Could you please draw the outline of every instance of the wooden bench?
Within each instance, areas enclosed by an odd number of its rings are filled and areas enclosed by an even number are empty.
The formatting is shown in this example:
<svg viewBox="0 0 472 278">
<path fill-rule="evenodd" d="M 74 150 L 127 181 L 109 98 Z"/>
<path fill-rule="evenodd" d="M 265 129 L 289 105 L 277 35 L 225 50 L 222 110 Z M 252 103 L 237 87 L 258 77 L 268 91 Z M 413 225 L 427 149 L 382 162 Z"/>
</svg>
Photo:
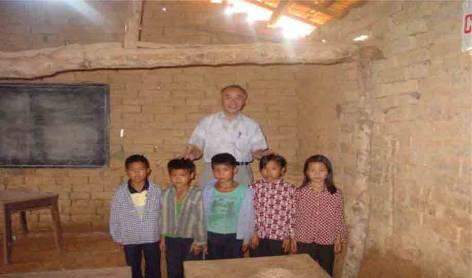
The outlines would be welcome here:
<svg viewBox="0 0 472 278">
<path fill-rule="evenodd" d="M 0 277 L 9 278 L 127 278 L 131 277 L 131 267 L 115 267 L 113 268 L 82 269 L 66 270 L 59 271 L 39 272 L 15 273 L 0 275 Z"/>
<path fill-rule="evenodd" d="M 185 261 L 184 266 L 185 278 L 203 278 L 214 277 L 237 278 L 243 277 L 250 278 L 272 278 L 276 277 L 293 278 L 329 278 L 330 276 L 309 256 L 305 254 L 278 256 L 268 257 L 247 258 L 237 259 L 216 260 L 196 261 Z"/>
<path fill-rule="evenodd" d="M 52 224 L 54 231 L 54 236 L 56 245 L 59 250 L 62 250 L 62 232 L 58 207 L 58 194 L 43 192 L 34 192 L 23 190 L 0 190 L 0 205 L 3 212 L 4 221 L 3 226 L 3 237 L 4 259 L 4 264 L 9 264 L 11 261 L 11 253 L 13 242 L 11 217 L 13 213 L 20 212 L 20 219 L 22 230 L 25 234 L 28 233 L 28 229 L 26 215 L 26 210 L 31 210 L 49 208 L 52 216 Z"/>
</svg>

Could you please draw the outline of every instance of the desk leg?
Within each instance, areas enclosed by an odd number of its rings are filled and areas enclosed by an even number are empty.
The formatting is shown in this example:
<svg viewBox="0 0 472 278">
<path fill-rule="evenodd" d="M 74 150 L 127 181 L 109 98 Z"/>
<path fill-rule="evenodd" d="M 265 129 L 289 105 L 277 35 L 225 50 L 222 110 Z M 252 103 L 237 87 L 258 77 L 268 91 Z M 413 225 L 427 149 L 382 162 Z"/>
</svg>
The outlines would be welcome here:
<svg viewBox="0 0 472 278">
<path fill-rule="evenodd" d="M 4 214 L 4 226 L 3 235 L 4 255 L 4 263 L 5 265 L 10 263 L 11 256 L 12 238 L 11 216 L 11 212 L 8 209 L 4 208 L 5 209 Z"/>
<path fill-rule="evenodd" d="M 21 211 L 20 214 L 20 220 L 23 233 L 26 234 L 28 233 L 27 219 L 26 215 L 26 211 Z"/>
<path fill-rule="evenodd" d="M 51 207 L 51 214 L 52 216 L 55 239 L 55 242 L 58 249 L 60 252 L 62 249 L 62 245 L 63 241 L 62 236 L 62 230 L 61 225 L 57 199 L 53 202 L 53 203 Z"/>
</svg>

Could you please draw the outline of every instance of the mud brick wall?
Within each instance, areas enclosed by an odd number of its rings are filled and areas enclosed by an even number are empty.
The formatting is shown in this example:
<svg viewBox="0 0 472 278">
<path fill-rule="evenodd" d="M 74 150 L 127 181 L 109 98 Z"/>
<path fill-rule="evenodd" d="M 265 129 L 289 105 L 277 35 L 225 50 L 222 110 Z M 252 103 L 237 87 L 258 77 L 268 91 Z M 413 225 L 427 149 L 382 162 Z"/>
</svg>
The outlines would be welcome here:
<svg viewBox="0 0 472 278">
<path fill-rule="evenodd" d="M 345 196 L 345 216 L 351 232 L 347 250 L 337 259 L 336 276 L 353 277 L 359 270 L 362 277 L 465 277 L 471 273 L 472 258 L 471 177 L 471 56 L 460 52 L 461 1 L 369 1 L 346 16 L 318 29 L 309 39 L 352 43 L 353 38 L 362 34 L 369 34 L 369 40 L 357 44 L 362 48 L 378 49 L 377 55 L 334 65 L 199 67 L 145 70 L 110 70 L 65 73 L 35 82 L 103 82 L 111 85 L 111 166 L 101 169 L 0 169 L 0 188 L 11 188 L 25 186 L 34 190 L 60 192 L 61 216 L 66 225 L 106 226 L 110 198 L 117 184 L 124 180 L 123 159 L 134 152 L 143 153 L 150 158 L 153 170 L 153 180 L 160 184 L 167 184 L 166 162 L 181 152 L 196 122 L 203 116 L 219 109 L 218 90 L 227 84 L 238 83 L 248 88 L 250 97 L 245 113 L 259 121 L 273 149 L 285 155 L 289 162 L 288 180 L 298 184 L 301 180 L 300 171 L 304 160 L 312 154 L 323 153 L 330 157 L 334 164 L 337 182 Z M 69 43 L 87 43 L 122 40 L 126 9 L 122 1 L 88 2 L 99 11 L 102 22 L 84 18 L 80 13 L 63 3 L 43 1 L 1 1 L 0 6 L 1 51 L 12 51 L 61 45 Z M 206 4 L 146 1 L 143 40 L 164 43 L 239 43 L 257 40 L 246 27 L 233 28 L 216 5 Z M 28 217 L 34 228 L 49 225 L 49 215 L 33 211 Z M 125 138 L 119 139 L 120 129 L 125 129 Z"/>
</svg>

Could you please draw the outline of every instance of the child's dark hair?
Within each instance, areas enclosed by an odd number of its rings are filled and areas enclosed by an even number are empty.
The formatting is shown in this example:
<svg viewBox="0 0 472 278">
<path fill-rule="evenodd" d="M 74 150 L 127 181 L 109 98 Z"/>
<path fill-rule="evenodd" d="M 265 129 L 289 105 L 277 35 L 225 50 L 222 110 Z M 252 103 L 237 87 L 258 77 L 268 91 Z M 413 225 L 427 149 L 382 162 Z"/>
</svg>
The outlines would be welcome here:
<svg viewBox="0 0 472 278">
<path fill-rule="evenodd" d="M 308 169 L 310 163 L 314 163 L 316 162 L 324 164 L 328 172 L 328 174 L 325 180 L 325 185 L 327 189 L 331 194 L 335 194 L 337 191 L 337 189 L 334 183 L 333 170 L 332 164 L 331 163 L 329 159 L 323 155 L 318 154 L 310 157 L 305 161 L 303 173 L 304 173 L 304 180 L 301 186 L 305 186 L 309 184 L 310 180 L 307 174 L 306 173 Z"/>
<path fill-rule="evenodd" d="M 277 154 L 268 154 L 270 155 L 266 155 L 261 158 L 259 164 L 259 170 L 260 170 L 264 169 L 269 162 L 272 161 L 276 162 L 281 168 L 286 168 L 287 164 L 287 163 L 286 159 L 282 156 Z"/>
<path fill-rule="evenodd" d="M 181 158 L 177 158 L 179 159 L 173 159 L 169 161 L 167 165 L 168 170 L 169 174 L 172 170 L 174 170 L 180 169 L 187 170 L 191 173 L 194 173 L 196 168 L 194 163 L 192 160 Z"/>
<path fill-rule="evenodd" d="M 148 160 L 145 156 L 139 154 L 135 154 L 130 156 L 125 160 L 125 168 L 128 169 L 129 165 L 136 162 L 140 162 L 144 164 L 147 167 L 145 168 L 150 168 L 150 164 Z"/>
<path fill-rule="evenodd" d="M 213 169 L 216 165 L 221 165 L 221 164 L 229 166 L 235 167 L 238 165 L 237 161 L 234 156 L 229 153 L 221 153 L 214 155 L 211 160 L 211 165 Z"/>
<path fill-rule="evenodd" d="M 226 87 L 222 88 L 220 92 L 222 93 L 227 90 L 230 89 L 237 89 L 239 90 L 247 96 L 248 94 L 246 90 L 241 86 L 236 84 L 231 84 L 233 85 L 224 86 Z"/>
</svg>

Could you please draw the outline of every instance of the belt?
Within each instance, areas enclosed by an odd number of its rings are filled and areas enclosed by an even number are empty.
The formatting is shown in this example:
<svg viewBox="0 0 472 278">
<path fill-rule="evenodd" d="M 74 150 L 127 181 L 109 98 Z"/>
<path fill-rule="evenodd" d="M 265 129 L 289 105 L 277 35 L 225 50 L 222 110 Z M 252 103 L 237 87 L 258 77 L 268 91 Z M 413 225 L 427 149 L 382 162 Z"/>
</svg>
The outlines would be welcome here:
<svg viewBox="0 0 472 278">
<path fill-rule="evenodd" d="M 249 162 L 237 162 L 236 164 L 239 166 L 243 166 L 248 165 L 251 163 Z"/>
</svg>

